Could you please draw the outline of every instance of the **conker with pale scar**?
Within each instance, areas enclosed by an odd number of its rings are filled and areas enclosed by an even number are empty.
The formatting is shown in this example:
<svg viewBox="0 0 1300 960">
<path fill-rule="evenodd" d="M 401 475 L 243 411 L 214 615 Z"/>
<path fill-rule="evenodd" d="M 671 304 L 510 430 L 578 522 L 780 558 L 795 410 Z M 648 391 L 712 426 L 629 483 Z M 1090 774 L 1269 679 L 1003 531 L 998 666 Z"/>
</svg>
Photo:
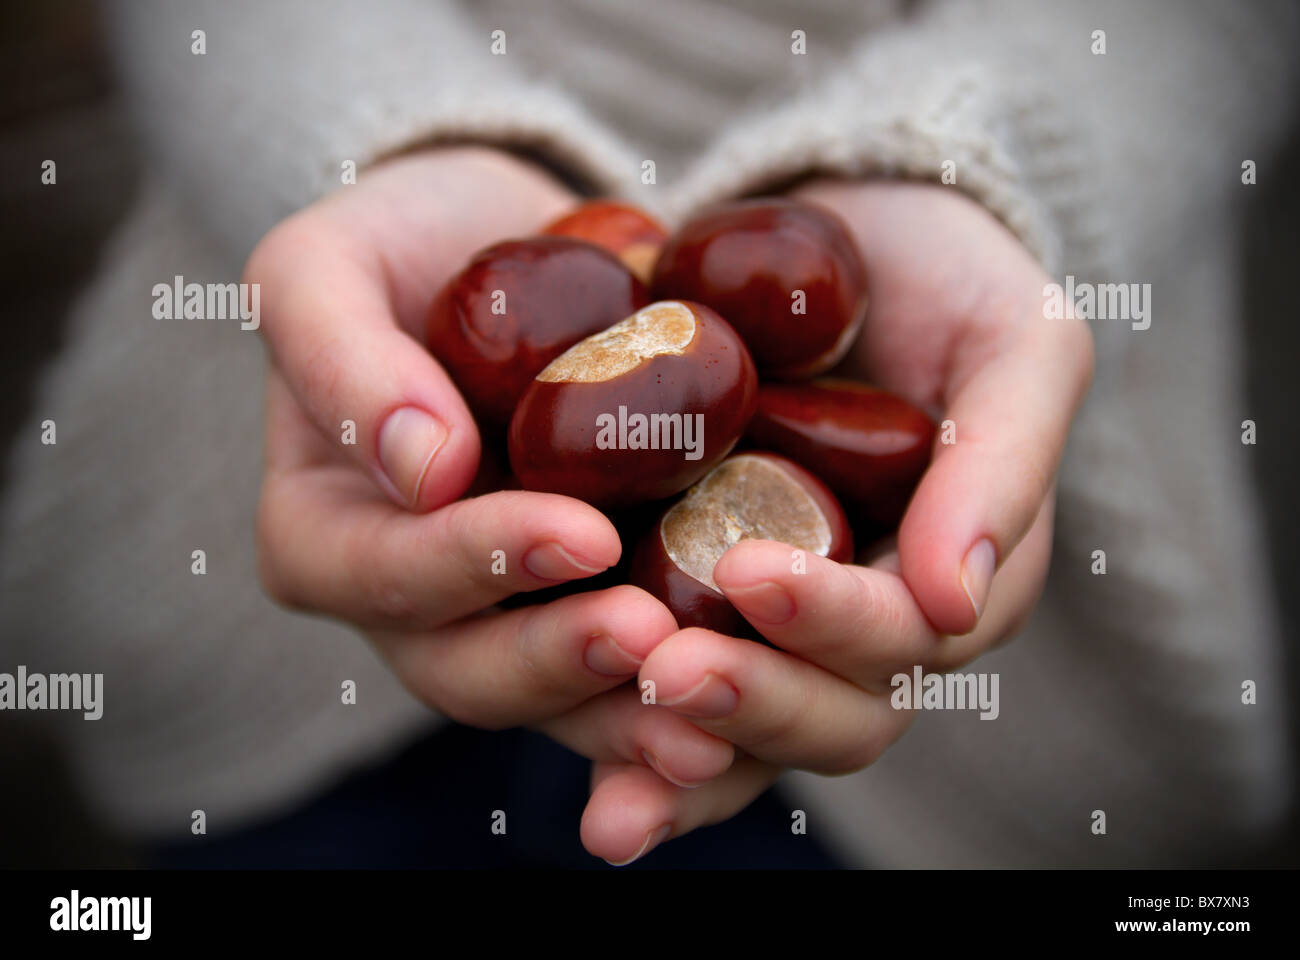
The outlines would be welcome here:
<svg viewBox="0 0 1300 960">
<path fill-rule="evenodd" d="M 881 535 L 896 528 L 920 479 L 930 461 L 935 428 L 927 414 L 895 394 L 862 383 L 827 378 L 805 384 L 764 384 L 760 389 L 757 411 L 746 434 L 753 445 L 782 453 L 815 473 L 839 496 L 860 534 Z"/>
<path fill-rule="evenodd" d="M 713 578 L 714 567 L 724 553 L 743 539 L 772 540 L 843 563 L 853 559 L 853 538 L 845 514 L 831 492 L 814 476 L 786 458 L 764 452 L 748 452 L 731 456 L 691 488 L 678 502 L 671 506 L 638 545 L 630 567 L 630 581 L 658 598 L 668 607 L 681 627 L 698 626 L 735 636 L 748 624 L 719 590 Z"/>
<path fill-rule="evenodd" d="M 780 379 L 806 379 L 830 369 L 847 353 L 862 325 L 867 303 L 867 272 L 850 231 L 835 214 L 819 206 L 782 199 L 740 201 L 710 209 L 687 222 L 666 244 L 657 263 L 651 287 L 654 297 L 695 300 L 714 309 L 730 322 L 748 345 L 762 376 Z"/>
<path fill-rule="evenodd" d="M 570 346 L 644 306 L 648 300 L 645 287 L 611 252 L 570 237 L 544 237 L 499 243 L 478 253 L 440 292 L 429 310 L 426 334 L 428 348 L 450 374 L 471 408 L 491 425 L 507 425 L 517 402 L 538 372 Z"/>
<path fill-rule="evenodd" d="M 543 229 L 544 235 L 569 236 L 584 240 L 613 252 L 642 282 L 649 283 L 659 253 L 668 236 L 666 229 L 642 210 L 630 205 L 606 200 L 588 201 Z"/>
<path fill-rule="evenodd" d="M 748 350 L 732 328 L 710 308 L 689 302 L 667 301 L 650 304 L 603 331 L 575 344 L 538 374 L 521 399 L 510 424 L 508 442 L 511 467 L 524 489 L 565 494 L 604 509 L 668 498 L 687 488 L 723 459 L 741 437 L 756 405 L 757 375 Z"/>
</svg>

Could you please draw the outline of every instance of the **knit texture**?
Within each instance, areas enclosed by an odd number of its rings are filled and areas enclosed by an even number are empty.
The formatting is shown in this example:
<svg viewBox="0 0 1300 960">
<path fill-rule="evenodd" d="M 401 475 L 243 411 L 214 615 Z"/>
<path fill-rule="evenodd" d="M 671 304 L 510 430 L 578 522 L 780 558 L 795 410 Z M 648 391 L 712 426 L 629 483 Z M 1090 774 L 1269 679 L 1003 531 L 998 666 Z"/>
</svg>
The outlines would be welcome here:
<svg viewBox="0 0 1300 960">
<path fill-rule="evenodd" d="M 815 832 L 865 865 L 1178 865 L 1269 840 L 1289 801 L 1277 630 L 1263 568 L 1242 421 L 1236 223 L 1244 158 L 1269 175 L 1274 136 L 1290 110 L 1296 13 L 1284 4 L 951 2 L 664 2 L 308 3 L 121 3 L 115 31 L 155 182 L 75 313 L 68 348 L 48 376 L 15 457 L 0 524 L 0 621 L 9 651 L 32 669 L 104 670 L 108 704 L 103 721 L 62 723 L 90 798 L 123 829 L 175 836 L 195 807 L 218 812 L 209 829 L 229 829 L 294 801 L 433 723 L 348 629 L 276 610 L 257 592 L 251 532 L 256 496 L 262 366 L 252 333 L 149 317 L 148 289 L 176 275 L 230 280 L 262 231 L 338 184 L 340 165 L 447 140 L 480 140 L 527 152 L 585 191 L 620 194 L 676 220 L 709 201 L 778 187 L 811 173 L 937 181 L 952 160 L 958 188 L 985 204 L 1059 277 L 1152 284 L 1155 315 L 1147 332 L 1117 320 L 1097 321 L 1098 373 L 1062 469 L 1053 579 L 1025 634 L 972 669 L 1001 672 L 1001 717 L 989 723 L 967 714 L 928 714 L 873 768 L 848 778 L 791 777 Z M 35 442 L 45 417 L 59 421 L 57 448 Z M 191 576 L 187 557 L 206 548 L 210 573 Z M 339 685 L 357 678 L 358 706 L 340 705 Z M 1095 809 L 1108 812 L 1109 836 L 1089 832 Z M 1241 704 L 1241 681 L 1259 684 L 1259 704 Z M 1108 575 L 1090 574 L 1093 550 L 1107 551 Z M 206 29 L 208 53 L 192 55 L 190 32 Z M 506 56 L 489 53 L 495 29 L 506 32 Z M 805 31 L 808 54 L 791 52 L 793 31 Z M 1106 54 L 1094 54 L 1094 30 L 1105 30 Z M 643 161 L 655 161 L 655 183 L 642 182 Z"/>
<path fill-rule="evenodd" d="M 116 4 L 115 32 L 121 52 L 119 61 L 155 172 L 165 175 L 199 222 L 213 234 L 231 259 L 241 261 L 270 226 L 341 184 L 343 162 L 353 161 L 359 170 L 392 153 L 445 142 L 481 142 L 532 154 L 586 193 L 606 194 L 637 173 L 634 159 L 619 140 L 562 93 L 521 75 L 507 35 L 504 55 L 492 54 L 491 29 L 470 23 L 452 3 L 393 0 L 361 5 L 345 0 L 298 0 L 170 3 L 129 1 Z M 194 55 L 190 34 L 205 31 L 206 53 Z"/>
</svg>

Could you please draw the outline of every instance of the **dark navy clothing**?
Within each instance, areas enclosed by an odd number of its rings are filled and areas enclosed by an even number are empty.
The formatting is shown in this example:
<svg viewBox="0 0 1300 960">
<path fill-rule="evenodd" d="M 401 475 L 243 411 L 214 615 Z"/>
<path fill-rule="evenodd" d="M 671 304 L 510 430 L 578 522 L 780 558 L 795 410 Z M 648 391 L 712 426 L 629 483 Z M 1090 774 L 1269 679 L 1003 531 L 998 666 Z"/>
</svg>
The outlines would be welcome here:
<svg viewBox="0 0 1300 960">
<path fill-rule="evenodd" d="M 578 824 L 588 796 L 590 763 L 539 734 L 524 730 L 490 733 L 450 724 L 412 745 L 390 761 L 356 774 L 291 813 L 232 834 L 215 833 L 151 850 L 152 865 L 167 868 L 612 868 L 582 849 Z M 832 868 L 840 866 L 811 836 L 791 834 L 792 807 L 771 789 L 742 812 L 728 821 L 667 842 L 628 868 Z M 506 811 L 506 835 L 492 834 L 492 812 Z"/>
</svg>

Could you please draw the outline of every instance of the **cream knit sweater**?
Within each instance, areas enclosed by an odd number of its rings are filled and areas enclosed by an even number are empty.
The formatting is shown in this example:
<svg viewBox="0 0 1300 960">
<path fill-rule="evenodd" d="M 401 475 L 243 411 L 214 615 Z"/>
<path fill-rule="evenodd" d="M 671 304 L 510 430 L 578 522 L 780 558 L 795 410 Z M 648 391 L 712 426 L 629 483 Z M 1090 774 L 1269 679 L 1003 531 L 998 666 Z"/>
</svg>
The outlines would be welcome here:
<svg viewBox="0 0 1300 960">
<path fill-rule="evenodd" d="M 1255 160 L 1260 178 L 1283 176 L 1270 162 L 1294 78 L 1295 8 L 1259 2 L 984 2 L 599 0 L 131 2 L 115 8 L 119 58 L 143 132 L 151 180 L 75 312 L 64 351 L 43 382 L 33 422 L 20 431 L 0 520 L 0 670 L 104 672 L 103 719 L 57 718 L 90 799 L 120 829 L 179 840 L 200 807 L 215 834 L 275 811 L 440 722 L 404 693 L 359 637 L 341 625 L 278 611 L 258 591 L 252 534 L 259 465 L 262 352 L 255 335 L 218 321 L 156 321 L 149 310 L 155 282 L 233 282 L 253 242 L 276 221 L 338 185 L 340 165 L 439 140 L 480 140 L 528 151 L 589 192 L 622 195 L 675 220 L 701 202 L 774 187 L 810 171 L 939 180 L 943 160 L 955 160 L 959 185 L 1003 219 L 1060 279 L 1152 284 L 1151 329 L 1097 320 L 1098 374 L 1062 469 L 1054 574 L 1026 632 L 976 668 L 1001 673 L 1001 715 L 991 723 L 966 713 L 926 713 L 878 765 L 848 778 L 790 777 L 814 833 L 856 862 L 914 866 L 1194 864 L 1271 838 L 1291 800 L 1277 629 L 1263 564 L 1242 422 L 1237 255 L 1243 160 Z M 57 421 L 57 446 L 39 443 L 43 420 Z M 340 683 L 357 681 L 357 705 L 340 704 Z M 1093 550 L 1106 550 L 1108 574 L 1091 574 Z M 506 55 L 491 55 L 491 31 L 505 31 Z M 193 550 L 206 551 L 207 574 L 191 574 Z M 1258 704 L 1242 705 L 1244 680 L 1258 684 Z M 1089 830 L 1096 809 L 1107 811 L 1107 835 Z M 645 159 L 656 161 L 656 184 L 640 182 Z M 192 54 L 192 31 L 205 31 L 206 54 Z M 793 31 L 804 31 L 807 54 L 792 54 Z"/>
</svg>

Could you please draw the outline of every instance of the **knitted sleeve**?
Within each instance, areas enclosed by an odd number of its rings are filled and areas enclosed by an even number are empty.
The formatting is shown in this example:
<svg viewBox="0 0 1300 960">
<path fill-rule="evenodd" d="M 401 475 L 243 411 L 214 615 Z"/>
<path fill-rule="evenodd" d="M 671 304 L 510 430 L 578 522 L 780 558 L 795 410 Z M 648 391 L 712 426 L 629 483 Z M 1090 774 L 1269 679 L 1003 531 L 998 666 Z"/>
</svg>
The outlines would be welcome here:
<svg viewBox="0 0 1300 960">
<path fill-rule="evenodd" d="M 964 0 L 927 4 L 915 15 L 869 35 L 843 67 L 774 108 L 769 107 L 722 134 L 675 198 L 680 213 L 719 197 L 772 189 L 809 174 L 904 177 L 955 184 L 997 214 L 1053 273 L 1066 266 L 1078 274 L 1123 263 L 1156 233 L 1179 227 L 1170 220 L 1191 214 L 1188 196 L 1214 203 L 1241 185 L 1241 164 L 1265 148 L 1292 98 L 1297 11 L 1293 5 L 1265 2 L 1224 5 L 1211 0 L 1049 3 L 1026 0 Z M 817 56 L 818 35 L 806 37 L 808 57 Z"/>
<path fill-rule="evenodd" d="M 299 0 L 208 2 L 201 0 L 123 0 L 114 9 L 115 45 L 127 91 L 144 133 L 147 160 L 168 177 L 210 230 L 240 258 L 271 225 L 341 183 L 345 161 L 359 168 L 391 153 L 439 141 L 485 141 L 530 154 L 583 192 L 604 192 L 634 169 L 617 140 L 560 92 L 533 83 L 517 69 L 508 33 L 473 27 L 451 3 L 434 0 Z"/>
</svg>

